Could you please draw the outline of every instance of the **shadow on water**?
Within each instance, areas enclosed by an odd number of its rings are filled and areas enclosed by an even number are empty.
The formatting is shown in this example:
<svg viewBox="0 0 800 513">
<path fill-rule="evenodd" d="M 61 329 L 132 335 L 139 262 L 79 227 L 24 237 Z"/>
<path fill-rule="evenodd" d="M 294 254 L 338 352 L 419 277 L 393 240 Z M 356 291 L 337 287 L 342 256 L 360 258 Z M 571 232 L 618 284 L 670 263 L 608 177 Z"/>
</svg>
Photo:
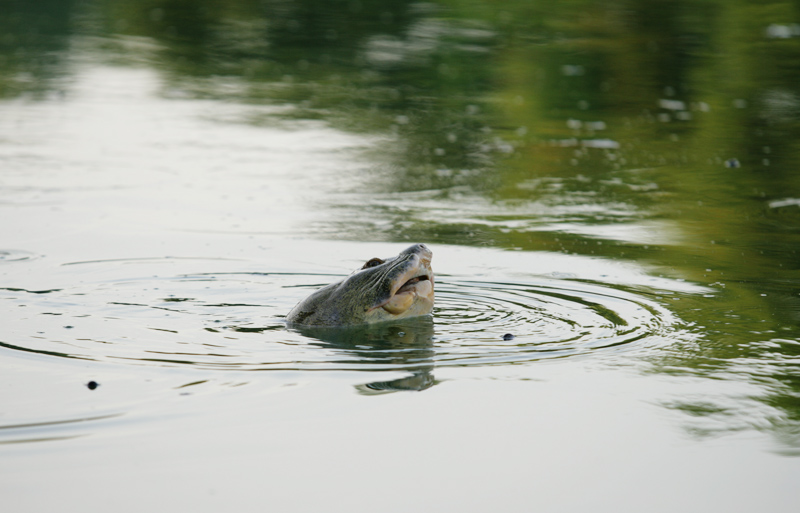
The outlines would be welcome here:
<svg viewBox="0 0 800 513">
<path fill-rule="evenodd" d="M 356 359 L 367 369 L 394 369 L 412 374 L 388 381 L 378 381 L 356 386 L 360 392 L 366 394 L 385 393 L 399 391 L 419 391 L 427 389 L 438 383 L 433 375 L 434 363 L 434 323 L 431 317 L 422 317 L 401 322 L 392 322 L 354 327 L 329 328 L 321 327 L 297 327 L 293 329 L 305 336 L 318 341 L 311 344 L 345 355 L 348 361 Z"/>
</svg>

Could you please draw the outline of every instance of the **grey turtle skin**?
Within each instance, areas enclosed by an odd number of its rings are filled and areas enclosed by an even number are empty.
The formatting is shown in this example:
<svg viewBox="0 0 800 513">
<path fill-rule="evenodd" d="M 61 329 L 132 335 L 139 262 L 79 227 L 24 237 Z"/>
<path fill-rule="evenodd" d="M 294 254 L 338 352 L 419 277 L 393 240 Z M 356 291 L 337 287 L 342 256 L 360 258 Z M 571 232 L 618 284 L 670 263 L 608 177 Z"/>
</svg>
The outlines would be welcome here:
<svg viewBox="0 0 800 513">
<path fill-rule="evenodd" d="M 428 315 L 432 311 L 434 300 L 434 278 L 431 266 L 432 252 L 423 244 L 415 244 L 394 257 L 386 259 L 374 258 L 366 262 L 363 267 L 344 279 L 318 290 L 302 301 L 289 312 L 286 320 L 289 325 L 318 326 L 346 326 L 375 323 Z"/>
</svg>

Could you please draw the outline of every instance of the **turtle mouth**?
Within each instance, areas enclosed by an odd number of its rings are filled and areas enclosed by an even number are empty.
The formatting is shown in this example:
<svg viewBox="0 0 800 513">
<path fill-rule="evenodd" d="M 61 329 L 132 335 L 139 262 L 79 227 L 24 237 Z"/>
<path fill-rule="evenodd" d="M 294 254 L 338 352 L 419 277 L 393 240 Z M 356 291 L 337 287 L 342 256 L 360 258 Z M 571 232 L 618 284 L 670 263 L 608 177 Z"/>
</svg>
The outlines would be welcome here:
<svg viewBox="0 0 800 513">
<path fill-rule="evenodd" d="M 419 282 L 424 281 L 432 281 L 430 277 L 426 273 L 425 275 L 417 276 L 406 281 L 393 295 L 402 294 L 402 293 L 412 291 Z"/>
<path fill-rule="evenodd" d="M 421 308 L 421 304 L 433 303 L 434 284 L 433 275 L 427 262 L 420 262 L 421 265 L 415 266 L 397 280 L 390 296 L 378 306 L 390 314 L 395 315 L 399 315 L 404 313 L 410 309 L 415 310 Z M 412 309 L 415 303 L 419 304 L 416 308 Z"/>
<path fill-rule="evenodd" d="M 389 301 L 393 298 L 399 295 L 411 292 L 417 293 L 419 292 L 426 296 L 429 295 L 433 287 L 433 273 L 431 269 L 429 260 L 417 259 L 413 265 L 397 278 L 392 286 Z"/>
</svg>

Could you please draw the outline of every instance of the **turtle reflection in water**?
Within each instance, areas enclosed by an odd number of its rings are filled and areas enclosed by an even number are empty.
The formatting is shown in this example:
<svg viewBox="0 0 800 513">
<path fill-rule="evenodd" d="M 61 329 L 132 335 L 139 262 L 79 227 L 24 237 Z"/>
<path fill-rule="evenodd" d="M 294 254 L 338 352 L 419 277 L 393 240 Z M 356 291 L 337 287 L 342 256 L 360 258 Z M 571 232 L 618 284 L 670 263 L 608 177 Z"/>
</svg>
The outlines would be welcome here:
<svg viewBox="0 0 800 513">
<path fill-rule="evenodd" d="M 298 326 L 291 328 L 313 340 L 311 344 L 332 351 L 341 357 L 332 359 L 337 363 L 349 366 L 354 369 L 366 368 L 372 371 L 384 370 L 389 371 L 394 375 L 398 372 L 409 373 L 404 376 L 365 383 L 355 387 L 361 394 L 370 395 L 402 391 L 423 391 L 438 383 L 433 375 L 435 352 L 433 345 L 434 333 L 433 319 L 428 316 L 401 320 L 397 322 L 391 322 L 334 328 L 313 326 Z"/>
<path fill-rule="evenodd" d="M 287 322 L 291 325 L 314 326 L 348 326 L 377 323 L 427 315 L 432 311 L 434 300 L 434 279 L 431 267 L 432 252 L 423 244 L 415 244 L 396 256 L 385 260 L 374 258 L 366 262 L 362 268 L 340 281 L 319 289 L 294 307 L 287 316 Z"/>
</svg>

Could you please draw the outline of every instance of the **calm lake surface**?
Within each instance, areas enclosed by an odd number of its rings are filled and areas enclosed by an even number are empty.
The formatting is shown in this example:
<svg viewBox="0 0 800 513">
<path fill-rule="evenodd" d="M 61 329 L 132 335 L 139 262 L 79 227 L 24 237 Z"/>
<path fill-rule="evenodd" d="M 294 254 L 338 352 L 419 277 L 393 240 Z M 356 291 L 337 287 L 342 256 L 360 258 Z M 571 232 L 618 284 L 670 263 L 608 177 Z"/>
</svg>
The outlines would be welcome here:
<svg viewBox="0 0 800 513">
<path fill-rule="evenodd" d="M 311 1 L 39 0 L 3 3 L 0 13 L 0 493 L 6 511 L 294 511 L 795 512 L 800 474 L 800 19 L 796 2 L 699 1 Z M 363 329 L 325 331 L 288 328 L 283 317 L 300 299 L 376 257 L 389 257 L 420 241 L 432 248 L 437 298 L 433 317 Z"/>
</svg>

